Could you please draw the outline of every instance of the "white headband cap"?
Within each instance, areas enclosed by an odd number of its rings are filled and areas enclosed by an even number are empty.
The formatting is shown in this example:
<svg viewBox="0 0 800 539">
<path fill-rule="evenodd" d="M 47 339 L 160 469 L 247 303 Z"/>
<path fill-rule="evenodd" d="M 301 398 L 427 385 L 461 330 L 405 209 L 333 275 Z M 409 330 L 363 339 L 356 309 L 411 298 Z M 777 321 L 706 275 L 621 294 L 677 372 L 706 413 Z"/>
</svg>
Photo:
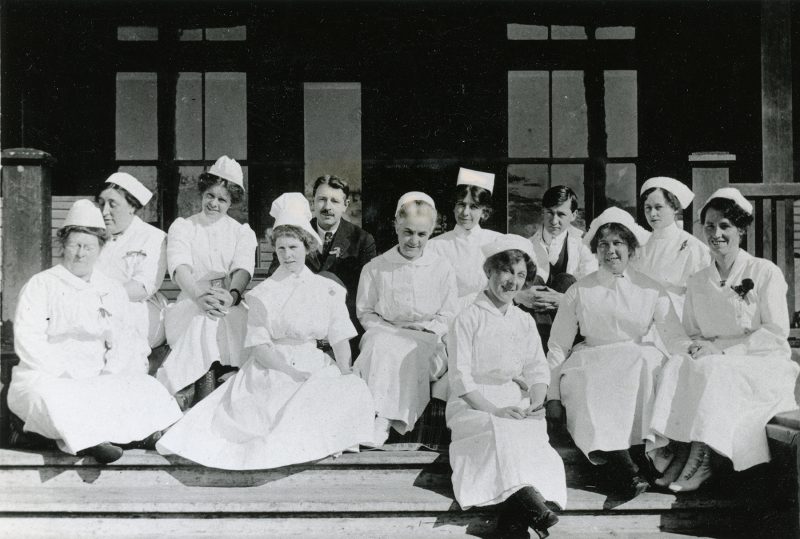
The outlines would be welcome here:
<svg viewBox="0 0 800 539">
<path fill-rule="evenodd" d="M 271 204 L 270 215 L 275 218 L 273 229 L 283 225 L 288 225 L 300 228 L 310 234 L 318 243 L 317 247 L 322 247 L 322 242 L 318 234 L 310 224 L 312 216 L 309 203 L 305 196 L 301 193 L 297 192 L 283 193 Z"/>
<path fill-rule="evenodd" d="M 514 234 L 505 234 L 499 236 L 493 241 L 482 246 L 481 250 L 486 259 L 487 258 L 504 251 L 515 249 L 522 251 L 526 254 L 533 260 L 535 260 L 531 241 L 521 236 Z"/>
<path fill-rule="evenodd" d="M 661 188 L 673 194 L 678 200 L 682 209 L 686 209 L 693 200 L 695 195 L 686 185 L 675 179 L 668 177 L 653 177 L 644 182 L 641 188 L 640 195 L 642 195 L 648 190 L 652 188 Z"/>
<path fill-rule="evenodd" d="M 411 191 L 413 192 L 408 192 L 401 196 L 398 201 L 395 213 L 395 218 L 398 215 L 402 206 L 408 203 L 416 201 L 420 201 L 426 203 L 431 206 L 434 210 L 436 209 L 435 204 L 432 198 L 428 195 L 422 192 L 416 191 Z"/>
<path fill-rule="evenodd" d="M 724 187 L 726 188 L 721 188 L 716 191 L 710 196 L 701 209 L 701 213 L 711 200 L 715 198 L 720 198 L 732 200 L 734 203 L 750 215 L 753 215 L 753 205 L 743 196 L 739 190 L 733 187 Z"/>
<path fill-rule="evenodd" d="M 494 174 L 464 168 L 460 168 L 457 181 L 457 185 L 465 184 L 478 186 L 491 192 L 493 191 L 495 176 Z"/>
<path fill-rule="evenodd" d="M 153 195 L 151 191 L 144 186 L 140 181 L 130 174 L 123 172 L 116 172 L 109 176 L 105 183 L 111 183 L 123 188 L 144 206 L 150 201 Z"/>
<path fill-rule="evenodd" d="M 635 222 L 634 218 L 626 211 L 620 208 L 612 206 L 603 211 L 600 215 L 593 220 L 587 232 L 584 237 L 584 244 L 589 245 L 592 239 L 596 234 L 599 228 L 608 223 L 617 223 L 623 225 L 634 234 L 640 246 L 646 244 L 650 236 L 649 232 Z"/>
<path fill-rule="evenodd" d="M 61 227 L 72 226 L 80 226 L 84 227 L 106 229 L 103 217 L 100 210 L 91 200 L 85 199 L 79 199 L 71 206 Z"/>
<path fill-rule="evenodd" d="M 243 174 L 241 167 L 237 161 L 227 156 L 223 155 L 209 168 L 208 172 L 233 183 L 244 189 Z"/>
</svg>

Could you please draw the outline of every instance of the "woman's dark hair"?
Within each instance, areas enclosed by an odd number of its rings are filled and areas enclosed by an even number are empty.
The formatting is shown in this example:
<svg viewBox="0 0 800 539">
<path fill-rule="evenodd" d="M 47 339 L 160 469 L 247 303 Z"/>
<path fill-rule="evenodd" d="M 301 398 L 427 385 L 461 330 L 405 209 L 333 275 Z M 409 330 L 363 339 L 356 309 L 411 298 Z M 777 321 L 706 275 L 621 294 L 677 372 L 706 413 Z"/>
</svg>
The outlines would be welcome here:
<svg viewBox="0 0 800 539">
<path fill-rule="evenodd" d="M 312 195 L 315 196 L 318 188 L 322 185 L 328 185 L 329 187 L 343 191 L 345 198 L 345 202 L 350 196 L 350 187 L 348 183 L 345 179 L 332 175 L 323 175 L 325 176 L 318 177 L 315 182 L 313 188 Z"/>
<path fill-rule="evenodd" d="M 453 204 L 454 206 L 469 196 L 475 203 L 483 209 L 483 215 L 480 220 L 481 225 L 491 216 L 493 209 L 491 205 L 492 201 L 492 192 L 486 189 L 475 185 L 467 184 L 461 184 L 456 186 L 453 198 Z"/>
<path fill-rule="evenodd" d="M 243 200 L 244 196 L 244 190 L 238 185 L 208 172 L 204 172 L 199 176 L 198 183 L 198 188 L 201 194 L 205 192 L 212 187 L 218 184 L 225 188 L 228 192 L 230 196 L 232 204 L 237 204 Z"/>
<path fill-rule="evenodd" d="M 602 225 L 591 239 L 590 244 L 591 252 L 596 254 L 598 242 L 609 234 L 616 234 L 627 244 L 628 248 L 631 253 L 638 249 L 640 245 L 634 233 L 625 226 L 619 223 L 613 222 Z"/>
<path fill-rule="evenodd" d="M 311 234 L 299 227 L 291 225 L 280 225 L 272 230 L 271 237 L 271 242 L 273 246 L 280 237 L 290 237 L 301 241 L 308 252 L 317 247 L 317 241 Z"/>
<path fill-rule="evenodd" d="M 725 198 L 713 198 L 707 202 L 705 206 L 701 209 L 701 223 L 705 223 L 705 216 L 708 209 L 713 209 L 722 213 L 723 217 L 727 219 L 736 227 L 741 230 L 746 230 L 753 221 L 754 217 L 736 204 L 733 200 Z"/>
<path fill-rule="evenodd" d="M 112 182 L 108 182 L 103 184 L 95 198 L 95 202 L 98 203 L 103 192 L 108 189 L 113 189 L 119 192 L 125 199 L 128 204 L 133 207 L 135 211 L 141 210 L 143 207 L 139 200 L 132 195 L 124 188 Z"/>
<path fill-rule="evenodd" d="M 550 187 L 544 194 L 542 200 L 542 208 L 552 208 L 560 206 L 569 200 L 571 212 L 575 212 L 578 208 L 578 199 L 576 194 L 571 188 L 561 185 Z"/>
<path fill-rule="evenodd" d="M 57 230 L 56 239 L 63 249 L 71 233 L 83 233 L 93 235 L 97 237 L 101 248 L 106 242 L 109 236 L 107 230 L 103 228 L 68 225 Z"/>
<path fill-rule="evenodd" d="M 511 250 L 502 251 L 487 258 L 483 265 L 484 272 L 488 278 L 492 271 L 507 271 L 512 272 L 513 265 L 522 260 L 526 261 L 525 262 L 527 274 L 523 289 L 528 289 L 533 285 L 537 270 L 535 262 L 527 254 L 520 250 L 516 249 L 509 249 Z"/>
<path fill-rule="evenodd" d="M 676 212 L 684 211 L 677 197 L 672 193 L 662 188 L 658 187 L 653 187 L 643 192 L 640 198 L 643 205 L 650 194 L 656 191 L 660 191 L 663 195 L 665 200 L 670 207 Z"/>
</svg>

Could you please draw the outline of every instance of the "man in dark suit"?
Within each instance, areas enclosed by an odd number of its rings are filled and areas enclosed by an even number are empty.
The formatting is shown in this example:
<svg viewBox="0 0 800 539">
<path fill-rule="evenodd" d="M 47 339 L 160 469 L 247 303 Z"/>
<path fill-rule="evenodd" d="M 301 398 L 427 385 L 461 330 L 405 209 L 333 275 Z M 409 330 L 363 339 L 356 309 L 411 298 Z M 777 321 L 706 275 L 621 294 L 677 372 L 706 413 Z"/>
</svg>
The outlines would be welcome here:
<svg viewBox="0 0 800 539">
<path fill-rule="evenodd" d="M 340 280 L 347 290 L 346 301 L 350 317 L 361 336 L 363 332 L 355 313 L 356 296 L 361 270 L 365 264 L 377 255 L 375 241 L 371 234 L 342 218 L 350 203 L 350 188 L 346 180 L 332 175 L 318 177 L 315 182 L 313 192 L 314 197 L 313 206 L 315 216 L 311 221 L 311 226 L 315 228 L 323 242 L 322 252 L 315 251 L 307 253 L 306 264 L 314 273 L 326 272 L 333 274 Z M 275 256 L 267 273 L 271 275 L 279 265 Z M 351 343 L 354 352 L 353 361 L 356 357 L 356 346 L 358 339 L 353 339 Z"/>
</svg>

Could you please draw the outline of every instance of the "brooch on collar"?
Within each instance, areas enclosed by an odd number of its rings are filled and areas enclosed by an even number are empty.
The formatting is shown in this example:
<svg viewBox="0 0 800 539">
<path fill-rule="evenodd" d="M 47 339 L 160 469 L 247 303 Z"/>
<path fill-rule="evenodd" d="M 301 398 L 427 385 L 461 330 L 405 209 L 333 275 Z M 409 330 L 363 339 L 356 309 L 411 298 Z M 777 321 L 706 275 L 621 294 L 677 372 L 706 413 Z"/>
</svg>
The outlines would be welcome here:
<svg viewBox="0 0 800 539">
<path fill-rule="evenodd" d="M 754 289 L 754 284 L 753 280 L 749 278 L 744 278 L 740 285 L 732 285 L 731 287 L 736 294 L 743 300 L 749 303 L 747 296 L 750 291 Z"/>
<path fill-rule="evenodd" d="M 686 240 L 684 240 L 680 246 L 679 251 L 680 252 L 684 250 L 688 247 L 688 239 Z"/>
</svg>

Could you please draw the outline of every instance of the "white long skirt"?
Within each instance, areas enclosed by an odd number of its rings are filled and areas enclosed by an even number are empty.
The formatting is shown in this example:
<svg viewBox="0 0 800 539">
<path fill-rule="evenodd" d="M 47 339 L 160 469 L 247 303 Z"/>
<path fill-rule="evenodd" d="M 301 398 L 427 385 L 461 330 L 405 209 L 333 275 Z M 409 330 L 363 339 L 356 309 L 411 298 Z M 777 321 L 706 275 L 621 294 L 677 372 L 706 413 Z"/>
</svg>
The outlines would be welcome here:
<svg viewBox="0 0 800 539">
<path fill-rule="evenodd" d="M 176 454 L 205 466 L 233 470 L 267 469 L 321 459 L 355 445 L 370 442 L 373 436 L 374 406 L 366 384 L 355 375 L 344 375 L 310 342 L 299 354 L 312 354 L 316 369 L 307 362 L 296 361 L 295 366 L 300 370 L 315 371 L 309 379 L 302 383 L 297 382 L 284 373 L 263 367 L 254 360 L 248 360 L 237 373 L 188 412 L 186 416 L 161 438 L 156 448 L 163 454 Z M 279 345 L 288 359 L 298 359 L 287 346 Z"/>
<path fill-rule="evenodd" d="M 361 341 L 361 352 L 354 365 L 354 369 L 366 382 L 373 396 L 376 415 L 392 420 L 392 426 L 401 434 L 411 431 L 428 404 L 431 396 L 431 383 L 442 377 L 447 368 L 445 348 L 439 336 L 431 333 L 400 328 L 389 328 L 381 326 L 368 329 Z"/>
<path fill-rule="evenodd" d="M 560 386 L 562 402 L 566 409 L 567 427 L 577 446 L 593 463 L 602 463 L 603 459 L 593 459 L 592 451 L 624 450 L 654 438 L 650 429 L 655 393 L 656 380 L 665 359 L 665 355 L 653 345 L 623 342 L 596 346 L 578 345 L 565 362 L 561 371 Z"/>
<path fill-rule="evenodd" d="M 157 378 L 173 395 L 205 374 L 216 360 L 223 365 L 240 366 L 242 362 L 247 316 L 247 311 L 243 305 L 230 307 L 227 315 L 220 319 L 212 319 L 203 312 L 192 299 L 181 299 L 167 309 L 165 326 L 167 342 L 172 350 L 156 373 Z"/>
<path fill-rule="evenodd" d="M 564 466 L 559 454 L 550 446 L 544 417 L 520 420 L 499 418 L 491 414 L 473 409 L 462 398 L 453 398 L 447 404 L 446 413 L 447 425 L 452 431 L 452 440 L 450 446 L 450 462 L 453 472 L 452 479 L 455 497 L 463 509 L 500 503 L 523 487 L 531 486 L 537 489 L 545 499 L 557 503 L 562 509 L 566 507 L 567 495 Z M 529 402 L 516 383 L 510 381 L 502 385 L 478 385 L 479 390 L 484 397 L 497 406 L 503 407 L 510 406 L 529 407 Z"/>
<path fill-rule="evenodd" d="M 15 367 L 9 389 L 8 400 L 9 408 L 25 422 L 24 429 L 57 441 L 62 450 L 71 454 L 104 442 L 123 444 L 141 440 L 153 433 L 167 428 L 182 417 L 181 410 L 173 397 L 153 378 L 144 374 L 109 374 L 77 379 L 59 378 L 35 371 Z"/>
<path fill-rule="evenodd" d="M 663 438 L 654 443 L 648 443 L 648 452 L 664 445 L 667 438 L 684 442 L 697 441 L 706 443 L 714 450 L 732 461 L 735 470 L 743 470 L 770 460 L 765 426 L 776 414 L 797 409 L 794 396 L 795 382 L 800 368 L 783 354 L 768 356 L 750 356 L 726 354 L 707 356 L 696 360 L 683 356 L 672 356 L 662 370 L 657 391 L 652 422 L 652 430 Z"/>
</svg>

